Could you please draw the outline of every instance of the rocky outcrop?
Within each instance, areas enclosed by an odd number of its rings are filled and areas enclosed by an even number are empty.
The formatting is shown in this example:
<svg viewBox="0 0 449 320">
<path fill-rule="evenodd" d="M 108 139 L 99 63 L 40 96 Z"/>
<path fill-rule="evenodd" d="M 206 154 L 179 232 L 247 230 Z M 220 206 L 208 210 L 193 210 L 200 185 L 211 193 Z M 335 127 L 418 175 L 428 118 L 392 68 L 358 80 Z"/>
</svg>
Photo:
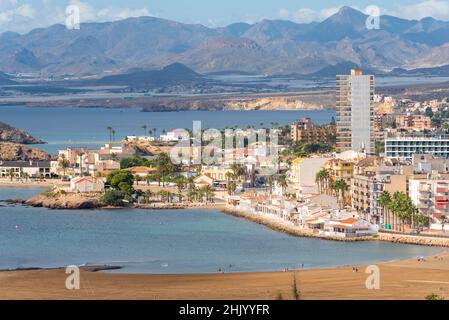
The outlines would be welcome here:
<svg viewBox="0 0 449 320">
<path fill-rule="evenodd" d="M 4 143 L 0 142 L 0 160 L 9 161 L 13 161 L 22 160 L 26 161 L 31 160 L 41 160 L 39 161 L 51 160 L 52 156 L 48 153 L 39 149 L 30 147 L 25 145 L 14 143 Z"/>
<path fill-rule="evenodd" d="M 150 142 L 146 141 L 129 141 L 125 142 L 126 147 L 134 149 L 136 153 L 147 156 L 151 156 L 156 155 L 162 153 L 169 153 L 171 148 L 169 145 L 163 146 L 157 146 Z"/>
<path fill-rule="evenodd" d="M 1 122 L 0 123 L 0 142 L 8 142 L 22 144 L 44 144 L 45 142 L 30 135 L 30 134 L 23 130 L 17 129 L 5 123 Z"/>
<path fill-rule="evenodd" d="M 104 207 L 104 204 L 100 200 L 102 193 L 68 193 L 61 191 L 48 191 L 27 200 L 22 200 L 22 204 L 34 207 L 43 207 L 53 209 L 95 209 Z"/>
</svg>

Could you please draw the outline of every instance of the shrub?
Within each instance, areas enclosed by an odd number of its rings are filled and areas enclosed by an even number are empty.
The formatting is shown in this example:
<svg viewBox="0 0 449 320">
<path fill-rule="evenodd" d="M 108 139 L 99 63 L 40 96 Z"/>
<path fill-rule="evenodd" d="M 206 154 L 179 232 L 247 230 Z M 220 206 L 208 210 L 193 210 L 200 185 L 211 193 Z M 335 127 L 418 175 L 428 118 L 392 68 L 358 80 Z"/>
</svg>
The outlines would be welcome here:
<svg viewBox="0 0 449 320">
<path fill-rule="evenodd" d="M 113 206 L 117 207 L 124 206 L 124 204 L 123 200 L 125 196 L 121 191 L 117 190 L 107 190 L 103 196 L 102 198 L 102 202 L 107 205 Z"/>
</svg>

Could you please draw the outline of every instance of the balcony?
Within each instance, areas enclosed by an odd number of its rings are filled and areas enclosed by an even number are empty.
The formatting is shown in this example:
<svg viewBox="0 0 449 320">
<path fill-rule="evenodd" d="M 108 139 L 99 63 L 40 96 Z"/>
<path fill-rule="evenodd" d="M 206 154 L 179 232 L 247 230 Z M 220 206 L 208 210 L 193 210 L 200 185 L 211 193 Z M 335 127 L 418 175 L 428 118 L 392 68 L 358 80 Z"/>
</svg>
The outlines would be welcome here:
<svg viewBox="0 0 449 320">
<path fill-rule="evenodd" d="M 442 193 L 447 194 L 449 192 L 448 188 L 438 187 L 437 189 L 437 193 Z"/>
<path fill-rule="evenodd" d="M 435 201 L 440 204 L 444 203 L 448 203 L 449 201 L 448 202 L 448 197 L 444 196 L 435 196 Z"/>
</svg>

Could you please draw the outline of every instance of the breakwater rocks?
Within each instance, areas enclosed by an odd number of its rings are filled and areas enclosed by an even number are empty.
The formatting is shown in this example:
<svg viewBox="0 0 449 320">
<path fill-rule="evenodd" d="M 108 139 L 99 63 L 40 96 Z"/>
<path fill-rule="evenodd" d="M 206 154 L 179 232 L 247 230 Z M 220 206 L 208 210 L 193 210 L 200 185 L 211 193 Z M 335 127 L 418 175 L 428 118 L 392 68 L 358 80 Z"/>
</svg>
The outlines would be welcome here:
<svg viewBox="0 0 449 320">
<path fill-rule="evenodd" d="M 382 241 L 394 242 L 392 243 L 411 244 L 428 246 L 445 247 L 449 247 L 449 238 L 432 237 L 422 236 L 403 235 L 399 234 L 385 233 L 378 233 L 380 234 L 375 238 Z"/>
</svg>

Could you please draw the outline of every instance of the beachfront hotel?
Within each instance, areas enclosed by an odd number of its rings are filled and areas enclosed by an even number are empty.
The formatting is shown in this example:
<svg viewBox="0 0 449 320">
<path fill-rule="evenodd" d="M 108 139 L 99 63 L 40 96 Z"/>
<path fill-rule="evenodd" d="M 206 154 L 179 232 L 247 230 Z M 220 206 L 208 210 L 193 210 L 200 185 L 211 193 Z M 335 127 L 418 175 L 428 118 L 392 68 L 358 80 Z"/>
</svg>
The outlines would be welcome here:
<svg viewBox="0 0 449 320">
<path fill-rule="evenodd" d="M 337 129 L 337 150 L 340 152 L 351 150 L 358 152 L 364 152 L 368 154 L 374 154 L 374 92 L 375 80 L 373 75 L 364 75 L 361 70 L 351 70 L 350 75 L 337 75 L 337 98 L 336 109 L 337 115 L 336 119 Z"/>
<path fill-rule="evenodd" d="M 447 159 L 449 158 L 449 136 L 445 135 L 433 136 L 412 136 L 414 135 L 404 136 L 394 137 L 385 139 L 385 156 L 389 158 L 412 159 L 415 154 L 430 154 L 436 157 Z"/>
</svg>

